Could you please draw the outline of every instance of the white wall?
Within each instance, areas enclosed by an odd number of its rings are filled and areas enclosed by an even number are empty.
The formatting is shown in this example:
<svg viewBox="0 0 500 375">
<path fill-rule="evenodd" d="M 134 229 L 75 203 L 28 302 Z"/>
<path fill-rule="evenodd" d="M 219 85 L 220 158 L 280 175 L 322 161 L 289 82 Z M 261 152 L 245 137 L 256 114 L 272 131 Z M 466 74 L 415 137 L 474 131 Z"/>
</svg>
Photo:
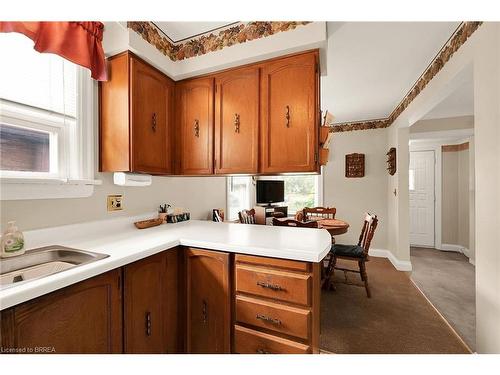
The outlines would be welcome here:
<svg viewBox="0 0 500 375">
<path fill-rule="evenodd" d="M 102 180 L 103 184 L 95 187 L 94 194 L 87 198 L 1 201 L 0 219 L 1 227 L 5 228 L 7 221 L 16 220 L 21 230 L 26 230 L 110 218 L 118 216 L 138 214 L 155 211 L 160 204 L 168 203 L 173 206 L 187 208 L 194 219 L 205 219 L 210 217 L 212 208 L 225 208 L 225 193 L 226 189 L 225 178 L 221 177 L 153 177 L 153 184 L 148 187 L 121 187 L 113 184 L 111 173 L 97 174 L 96 178 Z M 124 202 L 124 211 L 107 212 L 106 203 L 106 197 L 110 194 L 123 194 Z"/>
<path fill-rule="evenodd" d="M 484 353 L 500 353 L 500 209 L 500 52 L 500 23 L 485 23 L 475 36 L 474 54 L 475 134 L 475 149 L 476 201 L 476 307 L 477 351 Z"/>
<path fill-rule="evenodd" d="M 474 129 L 474 116 L 460 116 L 458 117 L 451 117 L 447 118 L 433 119 L 421 120 L 412 125 L 410 129 L 410 133 L 421 133 L 441 131 L 447 131 L 465 129 Z"/>
<path fill-rule="evenodd" d="M 364 217 L 365 211 L 378 215 L 379 223 L 372 244 L 372 248 L 383 249 L 388 249 L 387 242 L 387 228 L 388 224 L 386 192 L 387 188 L 386 153 L 387 129 L 370 130 L 336 133 L 332 141 L 328 164 L 323 169 L 323 201 L 325 206 L 333 206 L 337 208 L 337 213 L 336 217 L 346 220 L 350 225 L 348 233 L 336 238 L 337 243 L 357 243 Z M 354 152 L 365 154 L 365 178 L 345 178 L 345 155 Z"/>
<path fill-rule="evenodd" d="M 459 84 L 454 80 L 472 65 L 474 73 L 474 90 L 475 186 L 476 195 L 475 204 L 476 310 L 476 343 L 478 353 L 500 353 L 500 176 L 500 23 L 487 22 L 483 24 L 453 56 L 450 60 L 400 116 L 389 132 L 389 143 L 400 144 L 398 155 L 401 162 L 402 158 L 401 153 L 408 154 L 403 145 L 408 143 L 408 134 L 399 131 L 422 118 L 427 113 Z M 407 194 L 401 194 L 405 183 L 407 188 L 408 176 L 399 176 L 397 181 L 391 181 L 389 185 L 398 183 L 400 187 L 397 202 L 398 210 L 390 202 L 388 215 L 393 221 L 388 230 L 388 238 L 390 246 L 403 237 L 408 232 L 408 228 L 400 224 L 408 220 L 409 204 Z M 399 240 L 399 251 L 408 252 L 408 245 Z M 407 170 L 407 165 L 403 168 L 398 164 L 398 173 Z M 388 194 L 389 203 L 391 197 L 390 185 Z"/>
<path fill-rule="evenodd" d="M 126 22 L 106 22 L 103 41 L 103 47 L 107 56 L 111 56 L 126 50 L 130 50 L 175 80 L 179 80 L 228 68 L 305 50 L 324 47 L 326 39 L 326 22 L 313 22 L 289 31 L 277 33 L 268 37 L 257 39 L 191 58 L 179 61 L 173 61 L 144 40 L 140 35 L 126 27 Z M 326 74 L 323 68 L 322 72 Z"/>
<path fill-rule="evenodd" d="M 469 216 L 470 202 L 469 185 L 470 181 L 469 174 L 469 150 L 442 152 L 442 242 L 444 244 L 458 245 L 466 249 L 470 248 L 469 239 Z"/>
<path fill-rule="evenodd" d="M 458 233 L 459 197 L 458 152 L 442 152 L 442 243 L 449 244 L 458 245 Z"/>
</svg>

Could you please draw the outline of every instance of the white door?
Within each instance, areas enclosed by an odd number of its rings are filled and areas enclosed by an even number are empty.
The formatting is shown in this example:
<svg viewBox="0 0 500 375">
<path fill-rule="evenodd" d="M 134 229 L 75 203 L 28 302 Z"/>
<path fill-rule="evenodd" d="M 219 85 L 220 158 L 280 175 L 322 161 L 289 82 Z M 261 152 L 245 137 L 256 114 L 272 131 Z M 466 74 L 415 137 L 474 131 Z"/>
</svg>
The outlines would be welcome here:
<svg viewBox="0 0 500 375">
<path fill-rule="evenodd" d="M 434 151 L 414 151 L 410 153 L 409 180 L 410 216 L 410 244 L 428 247 L 434 247 L 435 193 L 434 180 L 435 174 L 435 158 Z"/>
</svg>

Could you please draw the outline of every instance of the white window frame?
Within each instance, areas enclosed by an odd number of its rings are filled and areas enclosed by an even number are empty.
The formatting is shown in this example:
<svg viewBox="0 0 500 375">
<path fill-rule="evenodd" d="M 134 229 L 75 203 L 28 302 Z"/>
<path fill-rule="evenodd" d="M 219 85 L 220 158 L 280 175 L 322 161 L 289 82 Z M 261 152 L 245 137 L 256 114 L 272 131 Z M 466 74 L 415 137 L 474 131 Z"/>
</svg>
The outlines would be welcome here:
<svg viewBox="0 0 500 375">
<path fill-rule="evenodd" d="M 0 121 L 15 126 L 24 127 L 49 133 L 52 137 L 57 138 L 57 150 L 50 149 L 51 157 L 57 154 L 57 158 L 51 158 L 51 172 L 0 171 L 0 200 L 42 199 L 87 197 L 93 195 L 94 185 L 99 185 L 103 182 L 94 179 L 94 125 L 97 121 L 97 83 L 91 79 L 88 70 L 77 66 L 78 91 L 77 96 L 77 120 L 52 112 L 0 99 Z M 57 164 L 57 174 L 53 170 Z"/>
</svg>

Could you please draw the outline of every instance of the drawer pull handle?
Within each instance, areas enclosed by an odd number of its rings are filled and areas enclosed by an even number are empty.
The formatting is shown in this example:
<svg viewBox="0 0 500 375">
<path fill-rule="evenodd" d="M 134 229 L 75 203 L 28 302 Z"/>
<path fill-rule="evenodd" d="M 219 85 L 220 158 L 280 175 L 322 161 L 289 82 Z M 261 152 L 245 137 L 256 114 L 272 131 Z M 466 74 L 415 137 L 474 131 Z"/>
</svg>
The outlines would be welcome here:
<svg viewBox="0 0 500 375">
<path fill-rule="evenodd" d="M 262 287 L 265 288 L 271 289 L 275 291 L 280 291 L 284 290 L 282 287 L 276 284 L 273 284 L 266 282 L 257 281 L 257 285 Z"/>
<path fill-rule="evenodd" d="M 271 352 L 264 350 L 266 349 L 258 348 L 256 351 L 257 354 L 271 354 Z"/>
<path fill-rule="evenodd" d="M 146 321 L 145 320 L 146 325 L 146 336 L 151 336 L 151 314 L 150 312 L 146 312 L 146 317 L 145 315 Z"/>
<path fill-rule="evenodd" d="M 261 314 L 257 314 L 256 317 L 257 319 L 274 324 L 275 325 L 281 325 L 281 321 L 278 319 L 272 318 Z"/>
</svg>

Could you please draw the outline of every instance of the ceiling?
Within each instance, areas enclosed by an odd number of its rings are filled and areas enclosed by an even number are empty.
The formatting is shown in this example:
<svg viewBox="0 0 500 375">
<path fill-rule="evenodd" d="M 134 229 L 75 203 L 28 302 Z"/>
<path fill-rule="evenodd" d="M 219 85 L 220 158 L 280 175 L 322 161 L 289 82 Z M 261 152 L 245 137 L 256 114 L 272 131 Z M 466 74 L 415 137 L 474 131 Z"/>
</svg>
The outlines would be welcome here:
<svg viewBox="0 0 500 375">
<path fill-rule="evenodd" d="M 458 88 L 445 98 L 426 114 L 422 119 L 436 119 L 454 117 L 474 115 L 474 87 L 472 73 L 465 82 L 461 84 Z"/>
<path fill-rule="evenodd" d="M 176 43 L 186 39 L 190 39 L 196 36 L 221 28 L 228 26 L 236 22 L 225 22 L 154 22 L 155 25 L 172 41 Z"/>
<path fill-rule="evenodd" d="M 336 123 L 364 120 L 386 118 L 396 107 L 460 24 L 455 22 L 328 22 L 327 76 L 322 77 L 322 107 L 334 113 Z"/>
</svg>

